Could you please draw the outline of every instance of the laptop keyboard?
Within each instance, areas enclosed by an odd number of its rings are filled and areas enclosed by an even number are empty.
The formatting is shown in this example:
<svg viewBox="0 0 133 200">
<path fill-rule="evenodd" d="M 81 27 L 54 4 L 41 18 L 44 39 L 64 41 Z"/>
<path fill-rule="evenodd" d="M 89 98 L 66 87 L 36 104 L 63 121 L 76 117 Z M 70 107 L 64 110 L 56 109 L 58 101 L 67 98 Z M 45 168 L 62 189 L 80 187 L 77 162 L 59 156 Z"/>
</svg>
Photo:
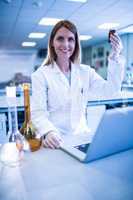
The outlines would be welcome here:
<svg viewBox="0 0 133 200">
<path fill-rule="evenodd" d="M 81 151 L 85 153 L 87 153 L 88 148 L 90 144 L 91 143 L 88 143 L 84 144 L 76 146 L 74 147 Z"/>
</svg>

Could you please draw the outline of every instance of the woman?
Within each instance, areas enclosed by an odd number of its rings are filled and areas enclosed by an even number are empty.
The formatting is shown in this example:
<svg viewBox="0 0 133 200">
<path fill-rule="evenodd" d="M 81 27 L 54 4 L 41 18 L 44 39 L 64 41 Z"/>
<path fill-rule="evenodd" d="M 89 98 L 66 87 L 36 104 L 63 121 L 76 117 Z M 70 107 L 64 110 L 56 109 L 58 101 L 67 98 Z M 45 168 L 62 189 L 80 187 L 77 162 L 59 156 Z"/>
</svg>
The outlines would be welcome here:
<svg viewBox="0 0 133 200">
<path fill-rule="evenodd" d="M 109 58 L 108 75 L 107 81 L 101 78 L 93 69 L 88 66 L 80 64 L 80 47 L 78 34 L 75 25 L 69 21 L 64 20 L 57 23 L 53 29 L 50 36 L 48 47 L 48 54 L 45 62 L 37 71 L 32 74 L 32 99 L 31 114 L 33 123 L 37 129 L 41 136 L 45 136 L 43 141 L 44 147 L 55 148 L 59 148 L 62 141 L 61 136 L 63 134 L 75 134 L 79 132 L 83 132 L 87 131 L 87 125 L 85 115 L 85 110 L 87 102 L 92 95 L 96 98 L 106 98 L 113 94 L 119 92 L 121 88 L 121 84 L 123 77 L 123 71 L 124 67 L 123 62 L 120 56 L 120 53 L 122 49 L 122 45 L 119 37 L 115 34 L 111 36 L 110 41 L 111 39 L 112 52 Z"/>
</svg>

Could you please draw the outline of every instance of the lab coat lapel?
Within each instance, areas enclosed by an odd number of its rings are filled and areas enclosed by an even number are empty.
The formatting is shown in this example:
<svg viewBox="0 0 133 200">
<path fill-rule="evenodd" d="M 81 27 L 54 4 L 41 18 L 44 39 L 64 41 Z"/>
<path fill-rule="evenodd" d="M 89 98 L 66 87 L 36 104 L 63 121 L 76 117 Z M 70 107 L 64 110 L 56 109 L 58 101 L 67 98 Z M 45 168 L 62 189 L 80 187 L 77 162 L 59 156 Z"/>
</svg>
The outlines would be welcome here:
<svg viewBox="0 0 133 200">
<path fill-rule="evenodd" d="M 54 72 L 57 78 L 57 79 L 61 81 L 61 84 L 65 85 L 63 86 L 66 87 L 68 90 L 70 87 L 69 83 L 67 79 L 63 73 L 62 71 L 61 73 L 61 71 L 57 65 L 55 61 L 53 66 L 54 68 Z"/>
<path fill-rule="evenodd" d="M 51 82 L 53 79 L 55 84 L 54 88 L 56 88 L 56 94 L 57 98 L 60 103 L 60 105 L 64 107 L 69 100 L 70 102 L 70 86 L 68 81 L 64 74 L 63 74 L 55 62 L 54 63 L 52 66 L 52 70 L 53 74 L 51 78 L 52 78 Z"/>
<path fill-rule="evenodd" d="M 76 130 L 81 118 L 83 110 L 83 87 L 80 75 L 80 70 L 78 65 L 76 65 L 72 64 L 71 69 L 71 126 L 73 131 L 75 131 Z"/>
</svg>

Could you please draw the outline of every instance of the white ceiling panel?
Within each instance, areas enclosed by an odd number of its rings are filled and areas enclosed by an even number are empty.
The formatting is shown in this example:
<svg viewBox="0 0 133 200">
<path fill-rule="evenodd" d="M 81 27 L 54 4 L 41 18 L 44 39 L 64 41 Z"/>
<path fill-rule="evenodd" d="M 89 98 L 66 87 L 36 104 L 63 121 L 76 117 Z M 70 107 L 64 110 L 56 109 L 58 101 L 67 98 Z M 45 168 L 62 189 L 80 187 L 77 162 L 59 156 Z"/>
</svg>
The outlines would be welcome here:
<svg viewBox="0 0 133 200">
<path fill-rule="evenodd" d="M 57 1 L 55 0 L 23 0 L 23 7 L 24 11 L 26 9 L 34 9 L 32 8 L 37 9 L 38 8 L 40 10 L 48 11 L 46 10 L 48 9 Z"/>
<path fill-rule="evenodd" d="M 5 0 L 0 0 L 0 8 L 8 10 L 8 9 L 13 8 L 18 9 L 21 5 L 23 1 L 24 0 L 12 0 L 11 3 L 7 3 L 9 2 Z"/>
<path fill-rule="evenodd" d="M 63 9 L 63 10 L 68 9 L 68 11 L 72 9 L 76 9 L 83 5 L 82 3 L 78 2 L 74 3 L 76 2 L 72 2 L 65 0 L 55 0 L 55 4 L 54 4 L 52 9 L 58 10 Z"/>
</svg>

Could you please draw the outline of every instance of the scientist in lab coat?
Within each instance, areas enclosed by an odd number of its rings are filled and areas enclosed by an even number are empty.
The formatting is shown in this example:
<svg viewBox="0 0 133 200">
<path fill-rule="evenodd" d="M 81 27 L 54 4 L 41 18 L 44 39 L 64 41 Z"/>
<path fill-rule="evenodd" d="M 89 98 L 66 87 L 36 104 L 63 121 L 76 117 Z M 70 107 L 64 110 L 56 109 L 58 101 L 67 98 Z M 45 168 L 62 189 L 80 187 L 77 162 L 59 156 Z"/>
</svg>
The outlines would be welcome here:
<svg viewBox="0 0 133 200">
<path fill-rule="evenodd" d="M 85 113 L 87 102 L 92 96 L 98 99 L 111 97 L 111 95 L 118 93 L 121 89 L 121 85 L 123 78 L 124 62 L 120 55 L 122 48 L 122 44 L 120 39 L 117 34 L 111 36 L 111 45 L 112 49 L 111 53 L 109 57 L 108 72 L 107 81 L 103 79 L 89 66 L 80 64 L 80 46 L 79 39 L 76 26 L 71 22 L 67 20 L 64 20 L 57 23 L 54 27 L 52 31 L 49 39 L 48 48 L 48 52 L 46 60 L 40 68 L 32 74 L 32 91 L 31 114 L 31 118 L 33 123 L 36 128 L 38 133 L 43 137 L 43 146 L 54 149 L 60 147 L 62 140 L 61 136 L 65 134 L 75 134 L 87 132 L 88 130 Z"/>
</svg>

